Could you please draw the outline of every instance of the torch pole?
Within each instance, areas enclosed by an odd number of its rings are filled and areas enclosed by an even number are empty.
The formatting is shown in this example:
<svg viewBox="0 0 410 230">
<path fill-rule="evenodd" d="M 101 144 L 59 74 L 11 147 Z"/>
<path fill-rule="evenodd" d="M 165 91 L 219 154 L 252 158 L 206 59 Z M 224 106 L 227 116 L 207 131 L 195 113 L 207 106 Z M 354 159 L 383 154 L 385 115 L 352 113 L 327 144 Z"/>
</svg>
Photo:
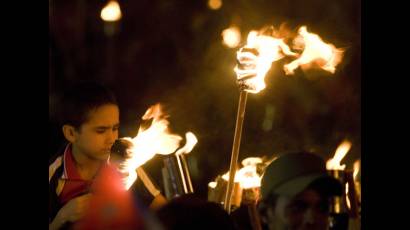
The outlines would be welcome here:
<svg viewBox="0 0 410 230">
<path fill-rule="evenodd" d="M 231 205 L 231 200 L 234 182 L 235 175 L 236 171 L 236 167 L 238 159 L 240 144 L 242 129 L 242 128 L 245 112 L 247 97 L 247 92 L 241 88 L 240 92 L 238 109 L 237 116 L 235 131 L 232 151 L 230 165 L 229 177 L 224 204 L 224 208 L 228 213 L 229 214 L 230 213 Z"/>
<path fill-rule="evenodd" d="M 187 186 L 186 183 L 183 169 L 181 163 L 181 159 L 179 154 L 176 154 L 176 158 L 178 165 L 178 167 L 180 174 L 183 186 L 184 193 L 187 194 L 188 192 Z"/>
<path fill-rule="evenodd" d="M 180 157 L 185 174 L 186 179 L 188 186 L 188 193 L 192 193 L 194 192 L 191 180 L 189 171 L 187 162 L 184 154 L 181 154 Z"/>
<path fill-rule="evenodd" d="M 257 210 L 257 204 L 260 198 L 260 187 L 255 187 L 251 188 L 243 188 L 242 204 L 248 206 L 248 210 L 249 218 L 252 228 L 252 230 L 261 230 L 262 228 L 259 214 Z"/>
<path fill-rule="evenodd" d="M 254 202 L 248 205 L 248 212 L 250 219 L 251 225 L 253 230 L 261 230 L 261 223 L 259 215 L 257 210 L 256 203 L 257 202 Z"/>
</svg>

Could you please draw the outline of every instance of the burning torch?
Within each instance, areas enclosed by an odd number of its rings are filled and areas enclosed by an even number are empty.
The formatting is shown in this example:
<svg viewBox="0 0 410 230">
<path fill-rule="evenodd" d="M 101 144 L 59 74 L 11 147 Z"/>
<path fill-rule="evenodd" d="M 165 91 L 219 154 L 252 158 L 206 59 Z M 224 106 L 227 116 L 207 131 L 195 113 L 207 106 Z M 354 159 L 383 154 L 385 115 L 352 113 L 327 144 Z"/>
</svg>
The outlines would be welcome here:
<svg viewBox="0 0 410 230">
<path fill-rule="evenodd" d="M 238 109 L 230 164 L 229 179 L 224 204 L 225 210 L 230 213 L 231 200 L 233 185 L 238 157 L 243 123 L 248 92 L 256 94 L 265 88 L 264 77 L 269 70 L 272 63 L 286 56 L 292 56 L 298 58 L 283 67 L 286 74 L 293 74 L 295 69 L 299 67 L 308 68 L 314 64 L 323 70 L 333 73 L 335 72 L 335 66 L 341 62 L 343 50 L 336 48 L 333 44 L 324 43 L 318 35 L 308 32 L 306 26 L 299 27 L 297 40 L 299 45 L 303 45 L 304 49 L 301 55 L 292 52 L 288 45 L 281 39 L 259 33 L 255 31 L 251 31 L 248 36 L 246 45 L 237 52 L 237 59 L 238 63 L 234 70 L 237 76 L 238 83 L 240 92 Z M 276 32 L 272 30 L 272 35 Z"/>
<path fill-rule="evenodd" d="M 186 160 L 185 155 L 192 151 L 198 140 L 195 135 L 191 132 L 187 132 L 185 136 L 186 136 L 186 144 L 175 152 L 175 156 L 171 155 L 167 156 L 164 160 L 164 164 L 165 166 L 162 170 L 163 178 L 165 186 L 166 194 L 167 198 L 170 199 L 173 197 L 184 194 L 193 193 L 194 191 L 192 183 L 190 176 L 188 165 Z"/>
<path fill-rule="evenodd" d="M 146 128 L 140 127 L 137 135 L 133 138 L 127 137 L 123 137 L 122 140 L 127 143 L 126 152 L 126 160 L 120 164 L 120 171 L 125 174 L 124 181 L 126 189 L 130 188 L 137 178 L 138 168 L 154 157 L 156 154 L 167 155 L 174 153 L 178 148 L 182 139 L 179 135 L 172 134 L 169 130 L 169 123 L 168 121 L 162 112 L 160 104 L 155 105 L 150 107 L 143 116 L 142 119 L 146 121 L 151 121 L 150 126 Z"/>
<path fill-rule="evenodd" d="M 264 78 L 266 74 L 270 69 L 271 63 L 283 58 L 285 54 L 290 55 L 297 55 L 291 52 L 289 48 L 282 39 L 275 38 L 271 36 L 262 35 L 255 31 L 251 31 L 248 36 L 246 45 L 237 52 L 237 57 L 238 63 L 234 70 L 237 76 L 238 83 L 240 92 L 238 109 L 235 129 L 233 145 L 230 164 L 229 177 L 224 204 L 225 210 L 230 214 L 230 209 L 232 192 L 239 152 L 243 121 L 244 120 L 247 97 L 248 92 L 256 94 L 265 88 Z"/>
<path fill-rule="evenodd" d="M 340 197 L 335 197 L 331 199 L 330 213 L 332 214 L 331 227 L 336 228 L 343 226 L 347 229 L 350 219 L 358 219 L 359 217 L 358 195 L 356 191 L 356 186 L 354 180 L 354 172 L 351 170 L 346 170 L 346 164 L 340 165 L 341 160 L 346 156 L 351 147 L 351 142 L 344 140 L 338 147 L 335 152 L 334 157 L 330 159 L 326 162 L 326 166 L 328 173 L 334 177 L 339 180 L 344 187 L 344 194 Z"/>
<path fill-rule="evenodd" d="M 260 197 L 260 191 L 261 177 L 267 164 L 272 161 L 270 159 L 255 157 L 248 157 L 242 161 L 243 167 L 238 170 L 235 175 L 234 186 L 232 194 L 232 207 L 238 208 L 243 205 L 247 206 L 250 223 L 253 229 L 261 229 L 261 223 L 259 214 L 256 207 Z M 223 194 L 226 194 L 227 184 L 229 177 L 229 171 L 223 175 L 217 177 L 215 181 L 210 182 L 208 185 L 208 201 L 215 202 L 219 204 L 223 203 Z"/>
<path fill-rule="evenodd" d="M 243 160 L 242 162 L 243 168 L 237 172 L 241 178 L 240 182 L 243 190 L 242 197 L 242 203 L 248 207 L 248 212 L 251 225 L 253 230 L 262 230 L 261 223 L 259 214 L 257 210 L 257 205 L 260 198 L 261 175 L 257 172 L 257 166 L 263 164 L 263 159 L 255 157 L 251 157 Z"/>
</svg>

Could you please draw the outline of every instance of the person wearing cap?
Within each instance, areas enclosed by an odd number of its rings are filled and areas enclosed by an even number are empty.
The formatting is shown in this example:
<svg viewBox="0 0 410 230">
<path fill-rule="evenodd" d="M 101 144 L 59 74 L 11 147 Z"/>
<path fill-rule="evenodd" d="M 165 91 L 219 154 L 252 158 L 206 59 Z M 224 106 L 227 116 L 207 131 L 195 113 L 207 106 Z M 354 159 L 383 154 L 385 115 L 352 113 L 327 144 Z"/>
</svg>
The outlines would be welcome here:
<svg viewBox="0 0 410 230">
<path fill-rule="evenodd" d="M 273 229 L 277 230 L 286 229 L 328 229 L 329 221 L 329 203 L 332 196 L 342 195 L 342 184 L 336 179 L 327 174 L 326 169 L 325 162 L 320 156 L 307 152 L 297 152 L 284 154 L 275 159 L 266 169 L 261 181 L 261 200 L 259 207 L 261 218 L 267 229 Z"/>
</svg>

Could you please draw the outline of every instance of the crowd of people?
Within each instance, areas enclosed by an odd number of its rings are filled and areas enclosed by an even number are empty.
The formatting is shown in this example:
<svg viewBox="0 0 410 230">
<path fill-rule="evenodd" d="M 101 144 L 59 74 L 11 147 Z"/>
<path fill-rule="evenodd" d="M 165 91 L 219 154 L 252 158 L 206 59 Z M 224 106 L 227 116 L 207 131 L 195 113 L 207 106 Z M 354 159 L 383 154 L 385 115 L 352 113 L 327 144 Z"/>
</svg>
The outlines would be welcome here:
<svg viewBox="0 0 410 230">
<path fill-rule="evenodd" d="M 119 107 L 112 92 L 100 84 L 88 82 L 74 85 L 64 95 L 59 114 L 62 131 L 67 142 L 49 163 L 49 229 L 213 229 L 251 229 L 248 215 L 239 214 L 239 211 L 227 214 L 222 205 L 202 199 L 194 194 L 187 194 L 168 200 L 161 194 L 161 190 L 141 168 L 139 172 L 146 176 L 140 176 L 129 190 L 125 190 L 121 181 L 122 176 L 118 169 L 120 163 L 125 160 L 127 145 L 119 140 L 118 134 L 119 124 Z M 335 197 L 341 197 L 344 193 L 344 187 L 341 181 L 328 174 L 324 160 L 314 153 L 302 151 L 282 154 L 268 165 L 263 175 L 260 188 L 261 198 L 257 206 L 261 229 L 356 229 L 361 226 L 350 224 L 349 220 L 358 219 L 358 215 L 348 216 L 342 221 L 330 212 L 331 201 Z"/>
</svg>

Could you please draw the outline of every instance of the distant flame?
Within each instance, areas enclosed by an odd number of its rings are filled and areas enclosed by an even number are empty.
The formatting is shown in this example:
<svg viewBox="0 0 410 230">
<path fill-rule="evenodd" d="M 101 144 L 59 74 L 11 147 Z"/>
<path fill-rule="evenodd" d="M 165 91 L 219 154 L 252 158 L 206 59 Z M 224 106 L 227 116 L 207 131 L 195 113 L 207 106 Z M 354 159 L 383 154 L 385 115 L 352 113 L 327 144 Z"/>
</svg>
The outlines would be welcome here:
<svg viewBox="0 0 410 230">
<path fill-rule="evenodd" d="M 345 188 L 346 200 L 347 206 L 350 210 L 351 206 L 350 201 L 348 194 L 349 190 L 349 185 L 347 182 Z"/>
<path fill-rule="evenodd" d="M 239 28 L 235 26 L 232 26 L 222 31 L 223 44 L 231 48 L 234 48 L 238 46 L 241 40 L 241 35 L 240 30 Z"/>
<path fill-rule="evenodd" d="M 257 172 L 256 167 L 258 163 L 262 163 L 262 159 L 260 158 L 255 157 L 251 157 L 243 160 L 242 163 L 244 167 L 240 169 L 235 173 L 235 177 L 234 182 L 239 182 L 241 187 L 241 188 L 246 189 L 258 187 L 260 187 L 261 183 L 261 177 Z M 224 180 L 228 181 L 229 177 L 229 171 L 222 176 Z"/>
<path fill-rule="evenodd" d="M 177 155 L 182 154 L 186 154 L 191 152 L 194 147 L 197 143 L 198 141 L 195 135 L 191 132 L 187 132 L 186 135 L 186 144 L 176 152 Z"/>
<path fill-rule="evenodd" d="M 105 21 L 116 21 L 120 20 L 122 16 L 121 12 L 120 7 L 117 1 L 109 1 L 107 5 L 102 9 L 100 17 Z"/>
<path fill-rule="evenodd" d="M 262 158 L 256 157 L 249 157 L 245 159 L 241 162 L 243 166 L 255 166 L 256 168 L 256 165 L 261 163 L 263 162 Z"/>
<path fill-rule="evenodd" d="M 229 170 L 228 172 L 222 175 L 222 178 L 226 181 L 230 180 L 229 179 Z M 237 176 L 237 172 L 236 170 L 234 182 L 239 182 L 239 177 Z"/>
<path fill-rule="evenodd" d="M 346 140 L 341 143 L 336 150 L 334 157 L 326 162 L 326 168 L 329 170 L 344 170 L 346 166 L 345 164 L 341 165 L 340 164 L 341 161 L 345 156 L 350 149 L 352 144 L 348 141 Z"/>
<path fill-rule="evenodd" d="M 208 185 L 210 188 L 216 188 L 217 184 L 217 182 L 211 181 L 213 182 L 209 182 Z"/>
<path fill-rule="evenodd" d="M 357 181 L 357 176 L 359 172 L 360 168 L 360 160 L 356 160 L 354 163 L 353 167 L 354 169 L 353 175 L 354 179 L 354 181 Z"/>
<path fill-rule="evenodd" d="M 221 8 L 222 4 L 222 0 L 208 0 L 208 7 L 213 10 L 217 10 Z"/>
<path fill-rule="evenodd" d="M 168 129 L 169 123 L 162 115 L 160 104 L 156 104 L 148 109 L 142 118 L 144 120 L 153 119 L 150 127 L 145 129 L 140 127 L 137 136 L 133 138 L 123 138 L 132 142 L 131 148 L 127 149 L 128 158 L 126 160 L 122 165 L 121 171 L 129 174 L 125 181 L 127 190 L 132 185 L 137 178 L 136 169 L 152 158 L 156 154 L 168 155 L 174 152 L 179 146 L 182 137 L 170 133 Z"/>
<path fill-rule="evenodd" d="M 260 175 L 257 174 L 256 170 L 256 166 L 246 166 L 239 170 L 238 172 L 239 182 L 242 188 L 245 189 L 253 188 L 262 186 L 261 185 L 261 179 Z"/>
<path fill-rule="evenodd" d="M 240 63 L 248 63 L 253 65 L 249 68 L 243 67 L 237 65 L 234 70 L 238 76 L 238 80 L 246 79 L 244 82 L 247 87 L 246 91 L 252 93 L 258 93 L 266 87 L 264 80 L 266 74 L 269 70 L 271 66 L 272 62 L 278 61 L 286 55 L 296 56 L 297 54 L 292 52 L 290 49 L 282 39 L 272 37 L 260 34 L 256 31 L 251 31 L 248 35 L 247 44 L 237 52 L 237 58 Z M 255 54 L 251 52 L 246 52 L 246 49 L 252 49 L 256 50 L 259 54 Z"/>
<path fill-rule="evenodd" d="M 300 66 L 307 67 L 307 64 L 311 64 L 315 63 L 317 65 L 322 69 L 331 73 L 335 73 L 335 67 L 341 62 L 343 55 L 343 50 L 337 48 L 332 44 L 323 42 L 321 38 L 316 34 L 308 32 L 306 26 L 301 26 L 298 31 L 299 35 L 295 40 L 296 41 L 304 43 L 304 50 L 300 57 L 288 64 L 284 65 L 284 70 L 287 75 L 294 74 L 294 70 Z"/>
</svg>

